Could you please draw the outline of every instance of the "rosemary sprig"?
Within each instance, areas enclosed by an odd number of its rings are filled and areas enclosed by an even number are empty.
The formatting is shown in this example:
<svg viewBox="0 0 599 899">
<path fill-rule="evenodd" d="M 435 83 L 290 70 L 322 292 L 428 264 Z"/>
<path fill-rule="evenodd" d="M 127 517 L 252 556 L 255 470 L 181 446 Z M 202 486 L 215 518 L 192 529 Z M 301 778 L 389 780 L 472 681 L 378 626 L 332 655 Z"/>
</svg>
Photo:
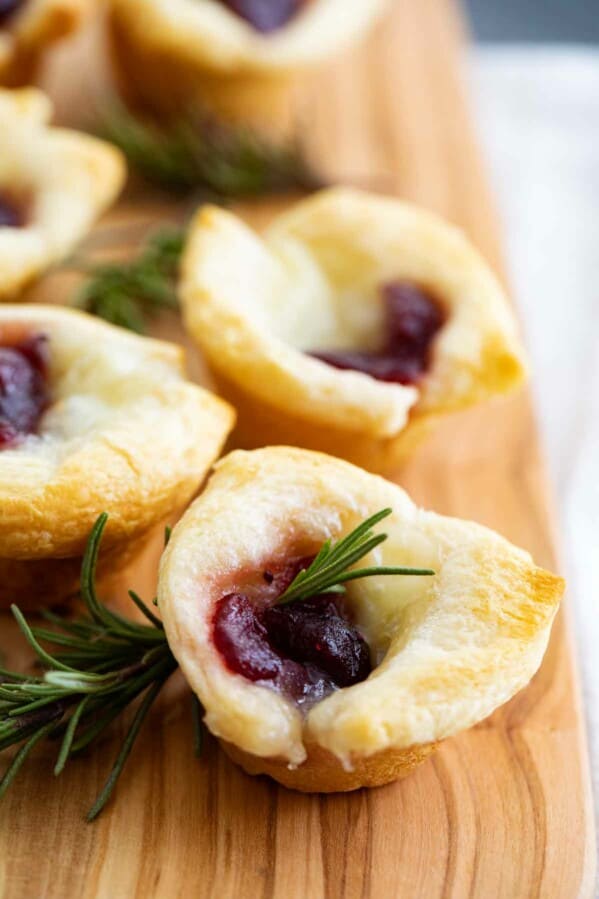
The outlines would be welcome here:
<svg viewBox="0 0 599 899">
<path fill-rule="evenodd" d="M 21 631 L 46 670 L 42 676 L 27 676 L 0 669 L 0 749 L 22 744 L 0 782 L 0 798 L 6 792 L 33 748 L 45 737 L 61 738 L 54 774 L 61 774 L 70 758 L 93 742 L 115 719 L 139 697 L 141 699 L 109 777 L 87 816 L 88 821 L 94 820 L 108 803 L 147 713 L 165 683 L 178 666 L 170 650 L 161 622 L 139 597 L 131 591 L 130 596 L 149 622 L 145 624 L 134 622 L 110 610 L 97 599 L 94 574 L 107 515 L 102 514 L 90 534 L 82 566 L 81 593 L 88 614 L 72 621 L 47 612 L 44 618 L 58 630 L 30 626 L 15 605 L 12 611 Z M 40 640 L 62 648 L 61 652 L 52 654 L 41 645 Z"/>
<path fill-rule="evenodd" d="M 315 190 L 323 185 L 308 165 L 298 143 L 273 143 L 247 129 L 220 122 L 201 111 L 195 110 L 185 117 L 167 124 L 139 118 L 124 106 L 113 103 L 101 112 L 100 134 L 121 149 L 134 169 L 148 181 L 175 192 L 192 192 L 206 199 L 224 201 L 294 190 Z M 129 262 L 74 266 L 90 277 L 75 297 L 75 305 L 112 323 L 140 333 L 145 331 L 146 319 L 165 309 L 177 309 L 176 280 L 185 237 L 184 230 L 162 231 L 151 238 L 139 256 Z"/>
<path fill-rule="evenodd" d="M 231 199 L 264 195 L 295 189 L 312 190 L 322 185 L 311 170 L 299 146 L 295 143 L 274 143 L 243 127 L 223 123 L 202 111 L 192 110 L 185 116 L 166 124 L 139 118 L 125 107 L 114 104 L 103 112 L 100 134 L 122 150 L 132 167 L 147 181 L 174 192 L 196 192 L 223 199 Z"/>
<path fill-rule="evenodd" d="M 53 773 L 60 775 L 72 756 L 89 746 L 136 700 L 140 700 L 108 779 L 87 815 L 87 821 L 94 821 L 110 800 L 149 709 L 178 664 L 169 647 L 161 621 L 133 590 L 128 594 L 149 624 L 137 623 L 112 611 L 98 599 L 95 586 L 95 575 L 101 540 L 108 516 L 104 513 L 98 518 L 89 537 L 82 565 L 81 595 L 88 614 L 73 620 L 48 612 L 43 616 L 53 628 L 31 627 L 17 607 L 11 607 L 19 628 L 46 670 L 41 676 L 19 674 L 0 668 L 0 751 L 12 746 L 19 748 L 0 781 L 0 798 L 4 795 L 35 746 L 44 738 L 61 738 Z M 434 570 L 399 567 L 373 567 L 357 569 L 351 567 L 387 538 L 387 534 L 374 534 L 372 528 L 391 513 L 391 509 L 384 509 L 363 522 L 341 540 L 324 543 L 311 565 L 299 574 L 278 600 L 283 603 L 297 602 L 325 592 L 344 592 L 343 584 L 354 579 L 382 575 L 434 575 Z M 202 708 L 197 698 L 193 696 L 192 715 L 195 752 L 199 755 L 202 750 Z M 53 654 L 42 646 L 42 642 L 62 648 Z M 165 533 L 165 543 L 171 536 L 168 528 Z"/>
<path fill-rule="evenodd" d="M 161 311 L 178 309 L 176 286 L 179 264 L 185 241 L 185 232 L 181 229 L 161 230 L 149 238 L 138 256 L 129 261 L 121 263 L 99 263 L 89 265 L 73 263 L 73 267 L 88 275 L 88 279 L 74 298 L 75 305 L 113 324 L 141 333 L 145 332 L 146 320 Z"/>
<path fill-rule="evenodd" d="M 349 581 L 372 576 L 389 575 L 433 576 L 435 570 L 404 567 L 374 566 L 355 570 L 352 566 L 387 539 L 388 535 L 383 533 L 375 534 L 372 529 L 377 524 L 392 513 L 392 509 L 388 508 L 380 511 L 363 522 L 343 538 L 334 543 L 330 539 L 325 542 L 309 567 L 299 572 L 291 584 L 278 599 L 278 604 L 288 604 L 326 593 L 345 593 L 343 584 Z"/>
</svg>

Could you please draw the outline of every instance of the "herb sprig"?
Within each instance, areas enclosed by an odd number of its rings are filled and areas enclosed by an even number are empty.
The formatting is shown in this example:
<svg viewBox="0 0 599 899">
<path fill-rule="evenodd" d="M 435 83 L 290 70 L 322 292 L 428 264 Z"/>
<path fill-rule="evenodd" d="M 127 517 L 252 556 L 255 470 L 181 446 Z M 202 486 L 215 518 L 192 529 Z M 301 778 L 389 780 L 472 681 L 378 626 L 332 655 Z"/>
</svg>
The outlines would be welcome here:
<svg viewBox="0 0 599 899">
<path fill-rule="evenodd" d="M 47 737 L 61 738 L 54 773 L 61 774 L 70 758 L 93 743 L 117 717 L 137 699 L 141 698 L 106 783 L 87 815 L 88 822 L 94 820 L 108 803 L 146 716 L 161 689 L 178 666 L 171 652 L 160 620 L 132 590 L 129 595 L 149 623 L 137 623 L 110 610 L 98 600 L 95 587 L 95 573 L 101 540 L 108 516 L 104 513 L 98 519 L 90 535 L 82 565 L 81 594 L 88 614 L 73 621 L 47 612 L 44 617 L 56 630 L 30 626 L 15 605 L 12 610 L 21 631 L 46 670 L 42 676 L 28 676 L 0 669 L 0 749 L 22 744 L 0 782 L 0 799 L 12 783 L 29 754 L 40 741 Z M 39 641 L 63 648 L 61 652 L 52 655 Z"/>
<path fill-rule="evenodd" d="M 345 593 L 343 584 L 352 580 L 373 576 L 388 575 L 431 576 L 435 574 L 434 570 L 406 567 L 384 566 L 375 566 L 359 569 L 350 568 L 387 539 L 388 535 L 384 533 L 375 534 L 372 529 L 377 524 L 392 513 L 392 509 L 388 508 L 375 514 L 363 522 L 347 535 L 334 543 L 330 539 L 325 542 L 308 568 L 300 571 L 293 581 L 279 598 L 277 603 L 282 605 L 304 600 L 313 596 L 325 593 Z"/>
<path fill-rule="evenodd" d="M 214 198 L 229 199 L 253 197 L 296 189 L 313 190 L 322 185 L 311 170 L 298 143 L 277 143 L 260 136 L 247 128 L 219 122 L 201 110 L 192 110 L 185 116 L 168 123 L 139 118 L 123 106 L 114 104 L 103 112 L 100 134 L 122 150 L 132 167 L 146 180 L 164 189 L 181 193 L 192 191 Z"/>
<path fill-rule="evenodd" d="M 323 186 L 307 162 L 299 144 L 294 142 L 278 143 L 260 136 L 247 128 L 224 123 L 197 109 L 169 123 L 140 118 L 125 106 L 115 101 L 99 112 L 101 124 L 97 129 L 103 137 L 121 149 L 134 169 L 147 181 L 175 193 L 193 193 L 197 202 L 201 199 L 222 202 L 296 190 L 311 191 Z M 90 277 L 75 298 L 75 305 L 109 322 L 140 333 L 145 331 L 146 320 L 162 310 L 177 309 L 176 280 L 185 237 L 183 229 L 159 232 L 148 243 L 139 256 L 130 262 L 93 264 L 78 268 Z"/>
<path fill-rule="evenodd" d="M 89 537 L 82 565 L 80 593 L 88 614 L 72 619 L 48 612 L 43 615 L 52 628 L 31 627 L 16 606 L 12 610 L 21 631 L 46 671 L 41 675 L 27 675 L 0 669 L 0 751 L 15 745 L 19 748 L 0 781 L 0 799 L 4 795 L 35 746 L 45 738 L 61 739 L 53 774 L 60 775 L 71 758 L 92 744 L 127 709 L 138 699 L 138 704 L 108 779 L 87 815 L 87 820 L 92 821 L 103 811 L 110 799 L 147 714 L 164 685 L 179 665 L 170 649 L 161 621 L 134 591 L 129 591 L 130 598 L 147 620 L 147 624 L 138 623 L 110 610 L 96 595 L 95 578 L 99 549 L 108 517 L 105 512 L 98 518 Z M 375 534 L 372 528 L 391 513 L 391 509 L 384 509 L 363 522 L 341 540 L 325 542 L 308 568 L 300 572 L 278 601 L 282 603 L 297 602 L 325 592 L 343 593 L 345 583 L 358 578 L 385 575 L 434 575 L 434 570 L 403 567 L 373 566 L 357 570 L 351 567 L 388 538 L 385 533 Z M 195 752 L 201 754 L 203 737 L 202 706 L 194 696 L 192 715 Z M 60 647 L 61 651 L 51 654 L 41 643 Z"/>
<path fill-rule="evenodd" d="M 139 333 L 145 332 L 147 320 L 163 310 L 178 310 L 176 287 L 179 265 L 185 242 L 185 231 L 181 229 L 160 230 L 150 237 L 138 255 L 131 260 L 121 263 L 72 264 L 73 266 L 89 277 L 75 297 L 73 304 L 111 323 Z"/>
</svg>

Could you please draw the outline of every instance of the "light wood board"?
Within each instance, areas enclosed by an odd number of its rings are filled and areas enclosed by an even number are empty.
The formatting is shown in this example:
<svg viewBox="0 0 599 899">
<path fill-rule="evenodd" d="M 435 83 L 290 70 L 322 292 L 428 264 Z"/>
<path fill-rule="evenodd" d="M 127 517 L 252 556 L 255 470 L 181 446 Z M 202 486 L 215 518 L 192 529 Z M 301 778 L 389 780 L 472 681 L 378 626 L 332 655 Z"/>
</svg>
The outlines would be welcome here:
<svg viewBox="0 0 599 899">
<path fill-rule="evenodd" d="M 29 764 L 0 810 L 0 887 L 5 897 L 67 899 L 233 897 L 358 899 L 472 897 L 479 899 L 571 899 L 592 894 L 594 857 L 589 777 L 576 671 L 566 608 L 559 615 L 542 669 L 528 688 L 484 723 L 448 742 L 408 780 L 374 791 L 327 797 L 295 795 L 265 780 L 245 777 L 209 742 L 203 761 L 192 758 L 188 693 L 177 680 L 147 726 L 118 788 L 117 800 L 93 827 L 81 819 L 107 775 L 117 744 L 110 739 L 87 758 L 75 761 L 58 782 L 51 777 L 48 749 Z M 465 228 L 492 264 L 503 270 L 497 222 L 475 140 L 460 73 L 464 36 L 459 15 L 449 0 L 397 0 L 394 10 L 367 45 L 351 53 L 305 84 L 297 100 L 306 124 L 304 136 L 322 170 L 335 177 L 420 202 Z M 417 501 L 444 513 L 474 518 L 530 550 L 539 564 L 556 569 L 551 510 L 530 399 L 528 394 L 451 419 L 404 470 L 401 480 Z M 64 51 L 48 80 L 64 120 L 81 113 L 80 91 L 97 87 L 101 79 L 90 53 L 96 39 L 92 34 L 78 49 Z M 98 227 L 95 238 L 116 247 L 134 242 L 140 226 L 183 215 L 184 208 L 137 191 Z M 128 578 L 129 585 L 153 594 L 156 548 Z M 63 275 L 52 275 L 35 292 L 36 299 L 65 300 L 71 285 Z M 254 222 L 268 219 L 277 207 L 270 202 L 245 210 Z M 163 337 L 182 340 L 179 324 L 169 319 L 156 328 Z"/>
</svg>

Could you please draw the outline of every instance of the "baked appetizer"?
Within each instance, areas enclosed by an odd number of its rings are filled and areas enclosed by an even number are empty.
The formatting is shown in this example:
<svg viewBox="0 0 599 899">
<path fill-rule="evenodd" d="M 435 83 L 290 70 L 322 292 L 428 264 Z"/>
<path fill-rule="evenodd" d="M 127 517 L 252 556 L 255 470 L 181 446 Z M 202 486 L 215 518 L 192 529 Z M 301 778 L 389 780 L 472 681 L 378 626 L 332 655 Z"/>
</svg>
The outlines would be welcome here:
<svg viewBox="0 0 599 899">
<path fill-rule="evenodd" d="M 106 142 L 72 131 L 50 127 L 48 123 L 52 110 L 49 100 L 35 88 L 12 91 L 0 89 L 0 261 L 0 300 L 13 296 L 46 268 L 67 256 L 97 218 L 113 201 L 122 187 L 126 171 L 121 153 Z"/>
<path fill-rule="evenodd" d="M 418 207 L 339 187 L 319 193 L 278 218 L 261 239 L 229 211 L 206 206 L 193 221 L 184 260 L 181 296 L 186 324 L 210 365 L 219 389 L 238 409 L 237 443 L 245 448 L 282 443 L 326 451 L 376 471 L 390 471 L 402 461 L 436 418 L 514 389 L 523 380 L 524 365 L 514 320 L 500 286 L 483 260 L 459 231 Z"/>
<path fill-rule="evenodd" d="M 7 86 L 17 86 L 32 82 L 39 63 L 48 46 L 76 29 L 90 4 L 90 0 L 0 0 L 0 84 Z"/>
<path fill-rule="evenodd" d="M 114 57 L 126 97 L 156 111 L 165 112 L 197 106 L 222 118 L 282 130 L 290 117 L 290 88 L 293 76 L 299 70 L 312 68 L 361 36 L 376 19 L 390 0 L 248 0 L 110 0 Z"/>
<path fill-rule="evenodd" d="M 563 580 L 536 567 L 528 554 L 482 526 L 419 510 L 401 488 L 338 459 L 303 450 L 280 447 L 248 452 L 236 451 L 220 462 L 207 487 L 175 528 L 161 564 L 158 596 L 169 645 L 205 710 L 205 721 L 230 757 L 251 774 L 267 774 L 289 788 L 327 793 L 383 784 L 408 774 L 444 739 L 481 721 L 528 683 L 540 664 L 563 589 Z M 411 578 L 398 573 L 396 566 L 410 566 Z M 387 537 L 373 534 L 383 519 Z"/>
<path fill-rule="evenodd" d="M 15 602 L 27 609 L 39 600 L 51 604 L 62 599 L 77 586 L 82 552 L 95 518 L 105 510 L 110 516 L 101 566 L 106 573 L 113 573 L 126 562 L 153 526 L 182 509 L 198 490 L 210 465 L 218 455 L 233 422 L 233 412 L 224 402 L 184 378 L 182 350 L 174 345 L 139 337 L 79 312 L 49 305 L 0 305 L 0 580 L 0 605 Z"/>
</svg>

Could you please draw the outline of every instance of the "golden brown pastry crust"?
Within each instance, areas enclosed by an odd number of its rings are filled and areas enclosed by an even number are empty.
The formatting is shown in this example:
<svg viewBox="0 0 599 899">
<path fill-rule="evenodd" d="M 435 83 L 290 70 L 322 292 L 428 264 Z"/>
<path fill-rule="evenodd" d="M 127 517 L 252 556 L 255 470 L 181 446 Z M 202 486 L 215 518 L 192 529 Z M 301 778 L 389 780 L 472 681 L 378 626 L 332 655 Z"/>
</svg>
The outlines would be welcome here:
<svg viewBox="0 0 599 899">
<path fill-rule="evenodd" d="M 417 207 L 343 188 L 321 192 L 277 218 L 261 239 L 231 213 L 212 207 L 202 209 L 192 224 L 184 260 L 181 295 L 186 325 L 206 357 L 220 391 L 239 409 L 236 443 L 247 448 L 285 442 L 334 454 L 374 471 L 390 472 L 397 467 L 438 417 L 516 388 L 526 374 L 515 322 L 499 284 L 476 251 L 459 231 Z M 360 372 L 339 371 L 301 351 L 339 346 L 362 348 L 376 342 L 380 284 L 397 279 L 416 281 L 431 290 L 447 308 L 448 320 L 436 340 L 432 365 L 420 384 L 414 387 L 380 382 Z"/>
<path fill-rule="evenodd" d="M 278 132 L 291 123 L 290 88 L 293 75 L 300 70 L 313 67 L 364 34 L 388 4 L 388 0 L 312 0 L 286 27 L 267 35 L 262 35 L 216 0 L 111 0 L 111 31 L 115 62 L 122 87 L 128 98 L 159 112 L 172 113 L 173 109 L 187 109 L 194 104 L 221 117 L 251 123 L 255 126 L 275 125 Z"/>
<path fill-rule="evenodd" d="M 23 595 L 33 576 L 40 576 L 42 562 L 51 562 L 45 574 L 48 593 L 54 598 L 64 589 L 59 582 L 73 579 L 72 559 L 80 559 L 89 532 L 97 516 L 105 510 L 110 514 L 103 548 L 115 568 L 124 563 L 133 543 L 157 524 L 184 508 L 199 488 L 209 468 L 221 449 L 235 417 L 228 404 L 185 379 L 183 350 L 174 345 L 133 335 L 82 313 L 58 307 L 11 305 L 0 306 L 0 339 L 18 328 L 33 334 L 45 334 L 49 337 L 51 405 L 41 421 L 39 433 L 0 453 L 0 571 L 12 573 L 12 584 L 3 579 L 0 598 L 6 600 L 20 582 Z M 40 589 L 37 601 L 46 601 Z"/>
<path fill-rule="evenodd" d="M 20 228 L 0 228 L 0 300 L 12 298 L 48 267 L 66 257 L 86 234 L 93 223 L 116 198 L 125 180 L 126 170 L 122 154 L 108 143 L 73 131 L 48 126 L 52 110 L 51 102 L 37 89 L 0 90 L 0 195 L 4 189 L 26 196 L 29 213 L 27 224 Z"/>
<path fill-rule="evenodd" d="M 310 422 L 303 418 L 281 412 L 280 408 L 257 399 L 209 365 L 210 372 L 217 392 L 238 410 L 238 417 L 232 440 L 233 445 L 249 449 L 261 448 L 266 442 L 270 445 L 293 445 L 343 458 L 364 469 L 378 473 L 391 473 L 398 470 L 410 457 L 422 442 L 432 431 L 439 416 L 432 415 L 412 416 L 408 425 L 399 435 L 375 439 L 359 430 L 341 429 Z"/>
<path fill-rule="evenodd" d="M 25 560 L 0 557 L 0 610 L 5 610 L 15 602 L 23 612 L 37 610 L 42 606 L 50 608 L 70 602 L 72 598 L 79 595 L 82 556 L 78 554 L 64 558 L 45 558 Z M 136 536 L 128 543 L 117 543 L 110 547 L 103 544 L 96 572 L 96 583 L 108 595 L 122 573 L 143 551 L 153 531 L 149 530 L 145 533 Z"/>
<path fill-rule="evenodd" d="M 356 789 L 378 787 L 406 777 L 435 751 L 437 744 L 428 744 L 400 749 L 387 749 L 370 756 L 357 758 L 352 765 L 351 771 L 344 769 L 334 755 L 318 746 L 306 745 L 307 758 L 298 768 L 291 768 L 284 759 L 261 758 L 242 751 L 238 748 L 221 740 L 220 744 L 227 755 L 250 775 L 266 775 L 290 789 L 308 793 L 327 793 L 352 791 Z"/>
<path fill-rule="evenodd" d="M 168 639 L 187 679 L 205 707 L 207 727 L 223 742 L 225 750 L 250 773 L 266 773 L 292 788 L 327 792 L 378 784 L 403 775 L 431 752 L 434 744 L 482 720 L 529 682 L 540 664 L 563 589 L 563 580 L 535 566 L 529 555 L 482 526 L 419 510 L 401 488 L 338 459 L 298 449 L 278 447 L 250 452 L 235 451 L 219 463 L 206 488 L 177 525 L 161 562 L 158 597 Z M 357 522 L 386 506 L 394 509 L 384 528 L 390 537 L 373 554 L 371 563 L 433 567 L 435 578 L 371 578 L 350 584 L 347 596 L 355 620 L 367 638 L 377 665 L 366 681 L 333 693 L 304 714 L 282 695 L 230 672 L 213 644 L 212 618 L 216 602 L 226 593 L 243 589 L 249 575 L 289 557 L 314 553 L 324 540 L 346 534 Z"/>
<path fill-rule="evenodd" d="M 31 82 L 35 75 L 39 63 L 48 46 L 77 29 L 91 4 L 91 0 L 28 0 L 7 27 L 0 28 L 0 85 L 8 87 L 18 87 Z"/>
</svg>

